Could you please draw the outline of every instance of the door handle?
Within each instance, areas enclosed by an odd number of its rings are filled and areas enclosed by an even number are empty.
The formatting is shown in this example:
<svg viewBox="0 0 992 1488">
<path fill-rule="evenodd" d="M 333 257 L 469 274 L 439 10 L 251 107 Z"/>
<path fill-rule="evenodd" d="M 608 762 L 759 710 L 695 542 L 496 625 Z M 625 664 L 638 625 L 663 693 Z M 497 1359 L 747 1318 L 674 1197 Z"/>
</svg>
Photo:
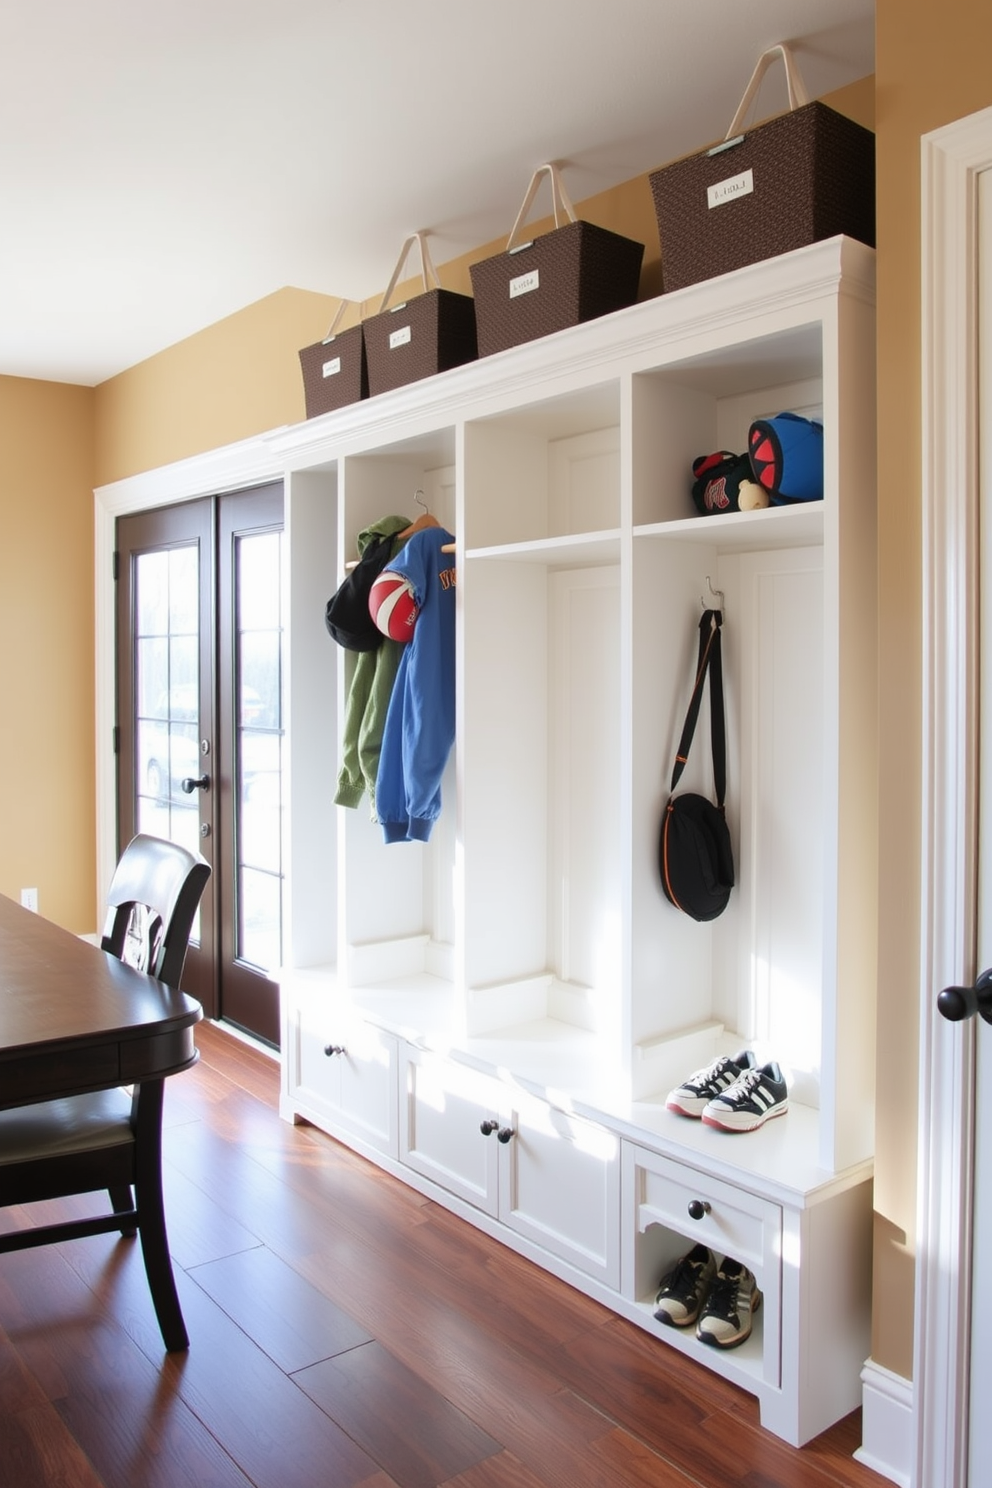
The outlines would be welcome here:
<svg viewBox="0 0 992 1488">
<path fill-rule="evenodd" d="M 942 1016 L 952 1022 L 964 1020 L 978 1014 L 987 1022 L 992 1023 L 992 967 L 982 972 L 972 987 L 951 986 L 942 989 L 937 998 L 937 1007 Z"/>
<path fill-rule="evenodd" d="M 210 778 L 209 774 L 205 773 L 198 778 L 186 777 L 181 780 L 181 788 L 185 794 L 192 794 L 194 789 L 207 790 L 210 785 Z"/>
</svg>

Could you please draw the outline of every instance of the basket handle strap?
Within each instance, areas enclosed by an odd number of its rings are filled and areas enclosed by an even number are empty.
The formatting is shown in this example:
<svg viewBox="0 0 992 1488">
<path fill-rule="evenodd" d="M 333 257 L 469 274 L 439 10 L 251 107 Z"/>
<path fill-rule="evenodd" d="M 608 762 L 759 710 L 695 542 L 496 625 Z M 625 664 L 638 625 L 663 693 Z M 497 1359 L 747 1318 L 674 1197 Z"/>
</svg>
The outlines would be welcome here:
<svg viewBox="0 0 992 1488">
<path fill-rule="evenodd" d="M 576 221 L 576 213 L 562 181 L 557 166 L 553 163 L 547 163 L 540 166 L 534 173 L 523 202 L 508 238 L 506 251 L 511 252 L 526 245 L 518 244 L 516 240 L 535 198 L 543 174 L 547 174 L 551 183 L 555 228 L 561 227 L 565 221 L 572 222 Z"/>
<path fill-rule="evenodd" d="M 695 682 L 673 768 L 670 790 L 674 792 L 686 764 L 698 717 L 707 671 L 710 679 L 710 712 L 714 783 L 718 806 L 723 809 L 726 791 L 726 748 L 724 702 L 723 698 L 721 633 L 722 613 L 717 610 L 705 610 L 699 622 L 699 650 Z"/>
<path fill-rule="evenodd" d="M 440 281 L 432 260 L 427 243 L 427 232 L 417 231 L 409 236 L 404 243 L 399 257 L 379 307 L 379 313 L 385 310 L 395 287 L 410 251 L 415 242 L 418 246 L 421 262 L 421 272 L 425 291 L 440 288 Z"/>
<path fill-rule="evenodd" d="M 338 307 L 330 326 L 321 344 L 326 344 L 332 341 L 335 337 L 339 325 L 343 317 L 346 308 L 354 302 L 348 299 L 342 299 L 339 303 Z"/>
<path fill-rule="evenodd" d="M 791 51 L 786 45 L 780 44 L 770 48 L 760 55 L 742 99 L 725 138 L 729 140 L 741 132 L 745 118 L 768 68 L 775 60 L 780 58 L 785 68 L 790 112 L 808 102 L 808 94 Z"/>
</svg>

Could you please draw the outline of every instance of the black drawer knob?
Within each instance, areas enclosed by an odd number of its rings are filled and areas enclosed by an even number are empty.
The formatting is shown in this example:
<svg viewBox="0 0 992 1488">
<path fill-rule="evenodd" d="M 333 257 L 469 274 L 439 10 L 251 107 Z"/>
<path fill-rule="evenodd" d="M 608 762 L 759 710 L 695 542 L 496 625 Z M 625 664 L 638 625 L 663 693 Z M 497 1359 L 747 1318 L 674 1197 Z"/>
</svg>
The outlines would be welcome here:
<svg viewBox="0 0 992 1488">
<path fill-rule="evenodd" d="M 327 1057 L 345 1054 L 346 1050 L 344 1046 L 330 1044 L 324 1047 L 324 1052 Z"/>
<path fill-rule="evenodd" d="M 508 1143 L 515 1134 L 512 1128 L 504 1127 L 497 1132 L 497 1140 L 504 1145 Z"/>
<path fill-rule="evenodd" d="M 697 1199 L 692 1199 L 688 1205 L 688 1213 L 691 1218 L 696 1221 L 700 1221 L 710 1212 L 711 1206 L 708 1202 Z"/>
<path fill-rule="evenodd" d="M 488 1137 L 493 1133 L 498 1131 L 499 1122 L 491 1119 L 484 1119 L 480 1126 L 480 1130 L 483 1135 Z"/>
</svg>

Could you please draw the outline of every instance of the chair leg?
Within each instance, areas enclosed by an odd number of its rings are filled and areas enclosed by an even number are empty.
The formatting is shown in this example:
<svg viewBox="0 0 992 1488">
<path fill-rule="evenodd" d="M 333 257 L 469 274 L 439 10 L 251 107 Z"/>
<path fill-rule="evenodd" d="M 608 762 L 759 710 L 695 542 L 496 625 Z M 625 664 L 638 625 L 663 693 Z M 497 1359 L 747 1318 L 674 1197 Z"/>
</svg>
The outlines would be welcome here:
<svg viewBox="0 0 992 1488">
<path fill-rule="evenodd" d="M 139 1096 L 140 1106 L 136 1139 L 136 1166 L 135 1189 L 142 1253 L 149 1286 L 166 1350 L 171 1352 L 188 1350 L 189 1342 L 176 1288 L 166 1230 L 161 1171 L 161 1120 L 163 1100 L 163 1081 L 142 1083 Z"/>
<path fill-rule="evenodd" d="M 134 1209 L 134 1201 L 130 1187 L 126 1186 L 110 1188 L 109 1195 L 114 1213 L 131 1213 Z M 121 1234 L 126 1237 L 133 1237 L 138 1233 L 136 1224 L 121 1225 Z"/>
</svg>

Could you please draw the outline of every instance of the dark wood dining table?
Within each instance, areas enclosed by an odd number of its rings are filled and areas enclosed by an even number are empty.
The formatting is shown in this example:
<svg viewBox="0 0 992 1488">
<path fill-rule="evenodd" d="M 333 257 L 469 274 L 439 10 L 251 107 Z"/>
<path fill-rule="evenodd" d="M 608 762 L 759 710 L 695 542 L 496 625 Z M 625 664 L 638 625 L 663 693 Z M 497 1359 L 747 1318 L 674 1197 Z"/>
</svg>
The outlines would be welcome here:
<svg viewBox="0 0 992 1488">
<path fill-rule="evenodd" d="M 188 1068 L 197 1058 L 193 1031 L 203 1012 L 196 999 L 122 963 L 118 958 L 0 895 L 0 1109 L 164 1077 Z"/>
</svg>

